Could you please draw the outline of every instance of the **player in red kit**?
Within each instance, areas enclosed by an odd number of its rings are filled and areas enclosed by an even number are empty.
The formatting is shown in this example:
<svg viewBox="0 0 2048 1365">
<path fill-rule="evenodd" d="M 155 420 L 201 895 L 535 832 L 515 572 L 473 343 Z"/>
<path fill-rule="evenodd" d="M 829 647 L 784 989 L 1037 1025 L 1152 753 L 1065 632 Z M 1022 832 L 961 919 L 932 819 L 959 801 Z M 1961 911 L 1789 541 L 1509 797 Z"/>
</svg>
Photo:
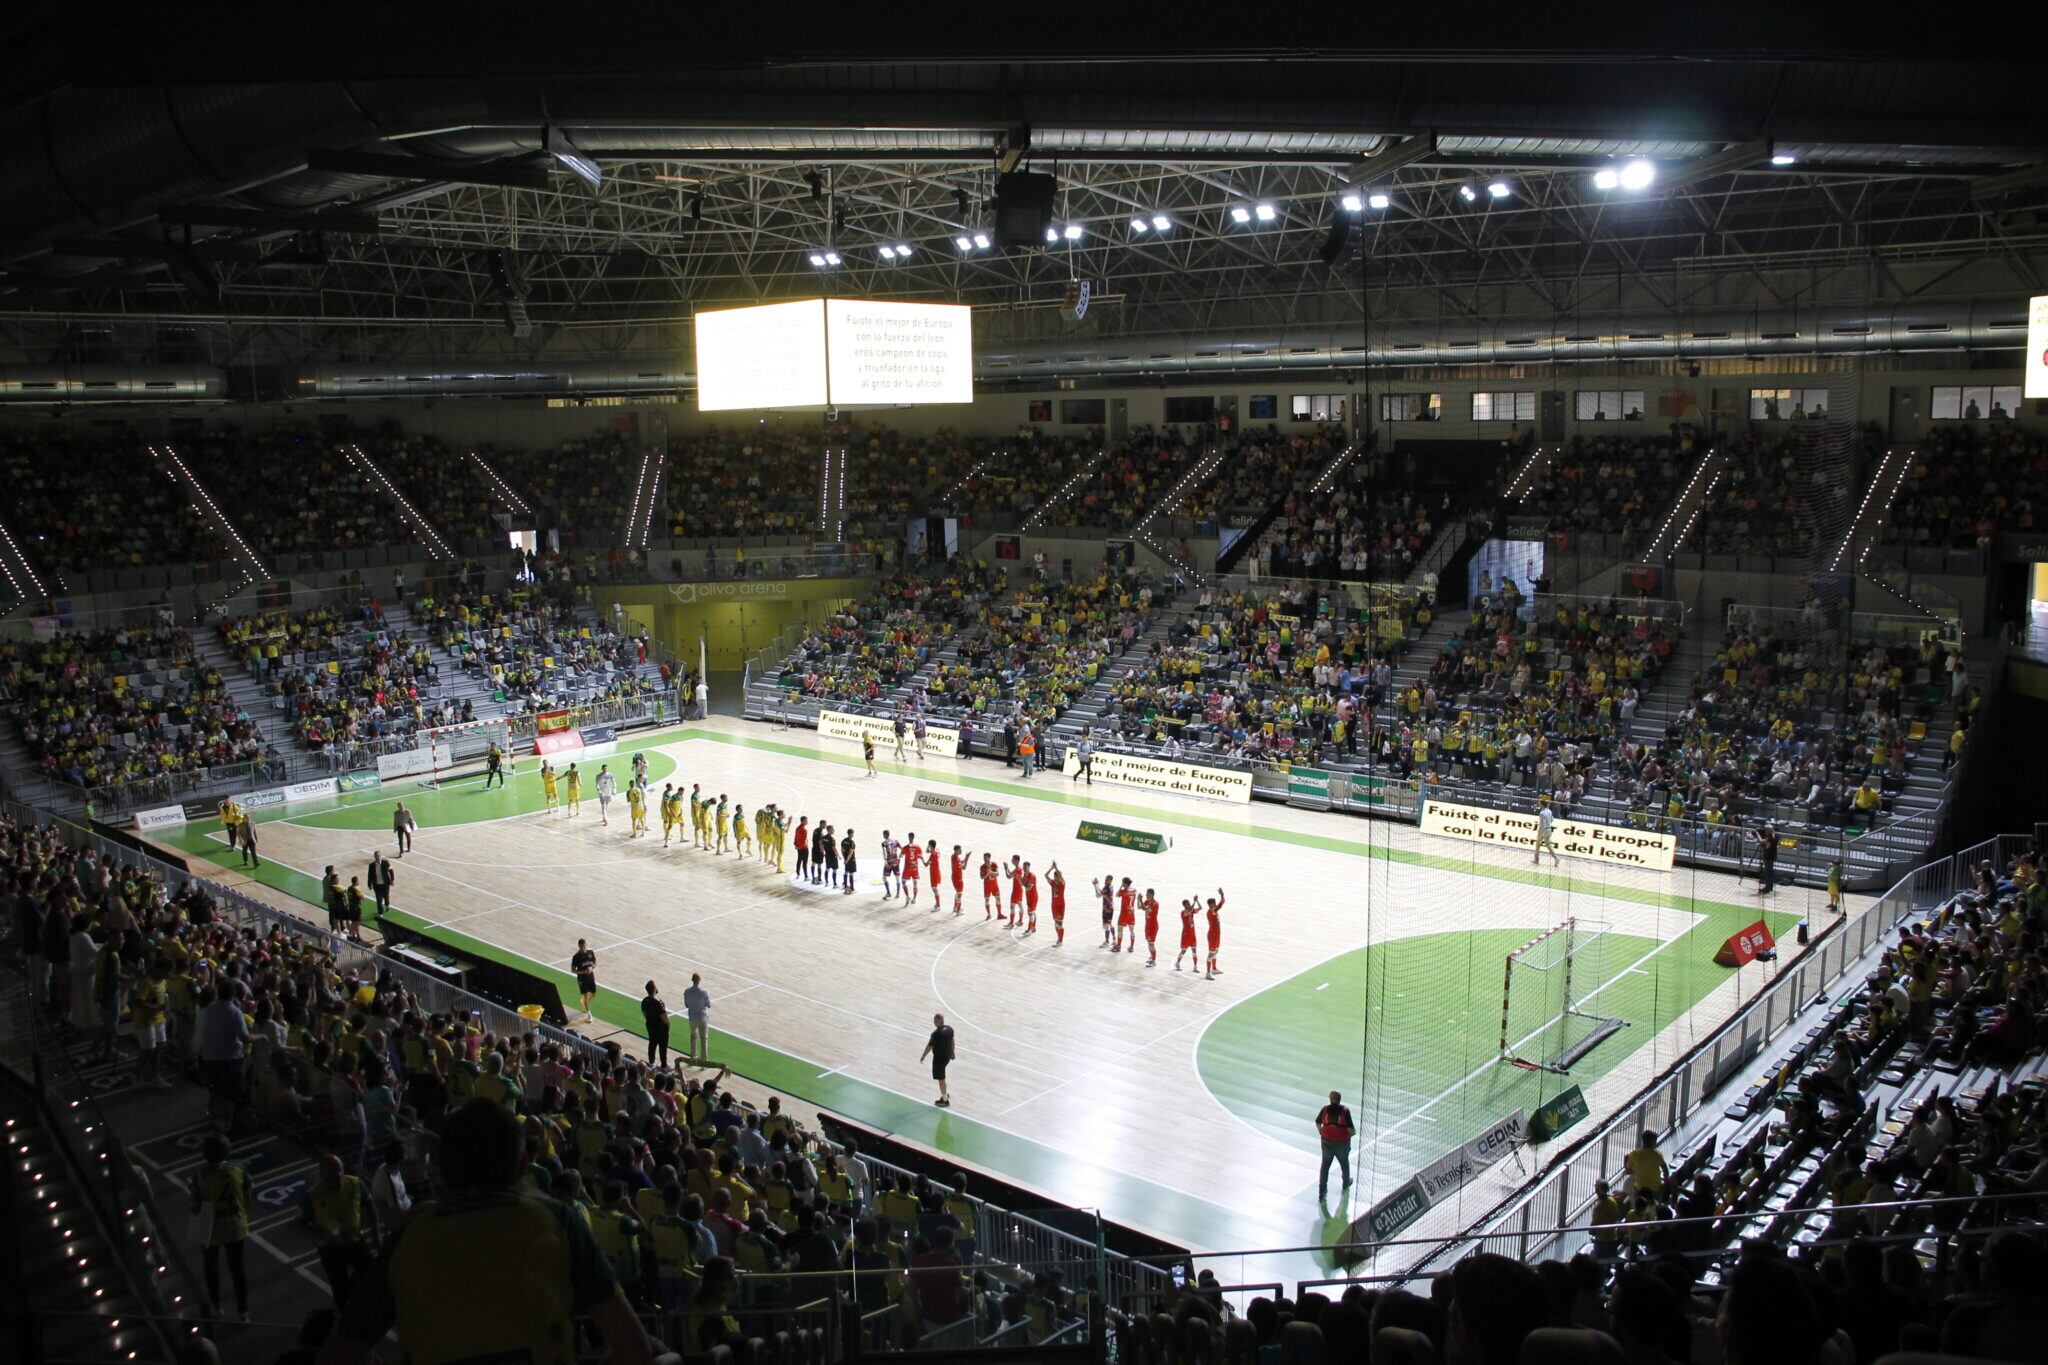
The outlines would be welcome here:
<svg viewBox="0 0 2048 1365">
<path fill-rule="evenodd" d="M 1117 893 L 1118 909 L 1116 939 L 1113 951 L 1124 951 L 1127 933 L 1129 936 L 1129 951 L 1135 952 L 1136 937 L 1134 908 L 1136 892 L 1127 876 L 1120 883 Z"/>
<path fill-rule="evenodd" d="M 956 845 L 951 856 L 951 882 L 955 895 L 955 905 L 953 913 L 957 916 L 963 912 L 965 871 L 967 859 L 960 846 Z"/>
<path fill-rule="evenodd" d="M 1046 878 L 1050 895 L 1050 911 L 1056 936 L 1056 946 L 1064 945 L 1065 879 L 1055 862 L 1049 866 Z"/>
<path fill-rule="evenodd" d="M 932 910 L 936 912 L 940 907 L 941 899 L 941 860 L 937 841 L 933 839 L 928 841 L 926 852 L 926 859 L 929 884 L 934 898 Z"/>
<path fill-rule="evenodd" d="M 1008 922 L 1022 923 L 1022 881 L 1023 875 L 1021 858 L 1014 854 L 1005 872 L 1009 880 L 1008 917 L 999 914 L 998 918 Z"/>
<path fill-rule="evenodd" d="M 908 834 L 903 847 L 901 877 L 901 883 L 906 906 L 914 906 L 918 898 L 918 886 L 922 865 L 919 847 L 913 832 Z"/>
<path fill-rule="evenodd" d="M 1156 966 L 1156 941 L 1158 930 L 1159 903 L 1152 888 L 1147 888 L 1141 903 L 1144 917 L 1144 935 L 1148 950 L 1148 967 Z"/>
<path fill-rule="evenodd" d="M 1206 909 L 1207 931 L 1207 966 L 1206 977 L 1212 978 L 1221 971 L 1216 965 L 1221 940 L 1220 913 L 1224 904 L 1224 892 L 1219 887 L 1217 897 L 1208 901 Z"/>
<path fill-rule="evenodd" d="M 1183 901 L 1180 908 L 1181 927 L 1179 949 L 1174 966 L 1176 971 L 1181 970 L 1181 960 L 1185 957 L 1191 959 L 1192 966 L 1199 967 L 1201 963 L 1195 920 L 1200 911 L 1199 898 L 1190 898 Z"/>
<path fill-rule="evenodd" d="M 1038 898 L 1038 878 L 1027 861 L 1023 864 L 1022 879 L 1028 920 L 1024 935 L 1028 936 L 1036 932 L 1036 914 Z"/>
<path fill-rule="evenodd" d="M 991 906 L 998 910 L 1002 907 L 998 885 L 998 867 L 992 855 L 985 854 L 980 867 L 980 871 L 984 894 L 985 921 L 992 918 Z"/>
</svg>

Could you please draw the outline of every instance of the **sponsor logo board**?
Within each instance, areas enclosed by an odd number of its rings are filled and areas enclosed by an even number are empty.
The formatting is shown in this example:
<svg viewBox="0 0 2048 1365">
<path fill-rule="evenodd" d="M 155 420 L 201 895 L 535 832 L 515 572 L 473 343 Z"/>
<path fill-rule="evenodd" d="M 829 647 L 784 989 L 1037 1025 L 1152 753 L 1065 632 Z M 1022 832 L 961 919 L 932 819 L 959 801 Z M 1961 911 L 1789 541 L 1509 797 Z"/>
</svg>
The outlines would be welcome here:
<svg viewBox="0 0 2048 1365">
<path fill-rule="evenodd" d="M 1078 827 L 1076 837 L 1082 840 L 1133 851 L 1156 854 L 1166 851 L 1171 847 L 1170 837 L 1155 832 L 1132 829 L 1083 820 Z"/>
<path fill-rule="evenodd" d="M 582 748 L 583 741 L 581 732 L 573 729 L 551 733 L 538 734 L 534 742 L 535 754 L 545 755 L 577 751 Z"/>
<path fill-rule="evenodd" d="M 1387 1240 L 1417 1221 L 1429 1209 L 1454 1195 L 1481 1171 L 1507 1156 L 1515 1146 L 1529 1141 L 1528 1111 L 1519 1108 L 1513 1114 L 1424 1168 L 1351 1225 L 1352 1240 L 1368 1244 Z"/>
<path fill-rule="evenodd" d="M 1666 871 L 1674 866 L 1676 841 L 1673 835 L 1560 817 L 1553 819 L 1551 845 L 1561 857 L 1575 857 L 1604 863 Z M 1539 822 L 1536 814 L 1434 801 L 1425 802 L 1420 827 L 1424 833 L 1528 851 L 1535 850 Z"/>
<path fill-rule="evenodd" d="M 137 812 L 135 819 L 136 829 L 145 832 L 161 828 L 183 825 L 188 820 L 183 806 L 169 806 Z"/>
<path fill-rule="evenodd" d="M 284 804 L 286 799 L 284 789 L 274 788 L 248 793 L 236 799 L 245 810 L 250 811 Z"/>
<path fill-rule="evenodd" d="M 339 789 L 337 779 L 328 778 L 301 782 L 287 785 L 283 790 L 284 800 L 288 803 L 334 796 Z"/>
<path fill-rule="evenodd" d="M 363 772 L 343 775 L 337 779 L 338 791 L 349 792 L 376 789 L 381 785 L 381 776 L 372 770 Z"/>
<path fill-rule="evenodd" d="M 1012 817 L 1012 808 L 1008 806 L 939 792 L 920 790 L 914 796 L 913 805 L 916 810 L 953 815 L 994 823 L 1008 823 Z"/>
</svg>

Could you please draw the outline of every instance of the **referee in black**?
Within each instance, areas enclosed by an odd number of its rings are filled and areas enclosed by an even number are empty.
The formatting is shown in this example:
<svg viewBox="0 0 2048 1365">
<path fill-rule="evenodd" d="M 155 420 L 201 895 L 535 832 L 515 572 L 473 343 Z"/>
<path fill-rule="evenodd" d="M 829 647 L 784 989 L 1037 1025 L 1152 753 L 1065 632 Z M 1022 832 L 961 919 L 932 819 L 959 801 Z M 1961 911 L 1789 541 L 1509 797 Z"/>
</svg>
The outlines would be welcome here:
<svg viewBox="0 0 2048 1365">
<path fill-rule="evenodd" d="M 503 768 L 504 752 L 500 746 L 494 742 L 488 748 L 486 759 L 487 767 L 484 790 L 489 790 L 494 779 L 501 788 L 507 784 Z"/>
<path fill-rule="evenodd" d="M 930 1057 L 932 1073 L 940 1092 L 935 1104 L 939 1107 L 950 1107 L 947 1074 L 948 1067 L 955 1054 L 954 1030 L 946 1024 L 943 1014 L 934 1014 L 933 1019 L 934 1026 L 920 1060 Z"/>
</svg>

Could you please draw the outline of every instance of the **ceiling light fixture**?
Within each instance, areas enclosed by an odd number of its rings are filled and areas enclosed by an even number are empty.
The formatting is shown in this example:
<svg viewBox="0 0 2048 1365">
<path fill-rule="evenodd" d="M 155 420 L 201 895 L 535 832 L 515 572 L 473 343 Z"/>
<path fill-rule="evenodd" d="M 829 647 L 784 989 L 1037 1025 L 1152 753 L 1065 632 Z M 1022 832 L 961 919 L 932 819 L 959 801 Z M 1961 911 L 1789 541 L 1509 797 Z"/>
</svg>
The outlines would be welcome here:
<svg viewBox="0 0 2048 1365">
<path fill-rule="evenodd" d="M 1595 173 L 1592 183 L 1597 190 L 1610 191 L 1618 187 L 1619 181 L 1619 174 L 1613 169 L 1603 169 Z"/>
<path fill-rule="evenodd" d="M 1495 181 L 1488 184 L 1488 194 L 1495 199 L 1501 199 L 1507 197 L 1510 192 L 1510 187 L 1505 181 Z"/>
<path fill-rule="evenodd" d="M 1375 210 L 1384 210 L 1390 207 L 1390 196 L 1384 193 L 1374 193 L 1368 196 L 1367 202 L 1369 207 Z"/>
<path fill-rule="evenodd" d="M 1230 216 L 1235 223 L 1241 224 L 1250 223 L 1252 216 L 1250 210 L 1241 205 L 1231 207 Z"/>
<path fill-rule="evenodd" d="M 1476 201 L 1478 195 L 1470 184 L 1461 184 L 1458 188 L 1459 196 L 1468 203 Z"/>
<path fill-rule="evenodd" d="M 1063 236 L 1070 241 L 1075 241 L 1082 238 L 1084 231 L 1083 226 L 1078 223 L 1070 223 L 1065 226 Z"/>
<path fill-rule="evenodd" d="M 1154 230 L 1160 232 L 1168 231 L 1172 225 L 1172 221 L 1166 214 L 1154 214 L 1151 219 L 1151 224 Z"/>
<path fill-rule="evenodd" d="M 1354 213 L 1362 212 L 1364 205 L 1364 201 L 1360 195 L 1355 192 L 1348 192 L 1341 196 L 1340 203 L 1344 210 Z"/>
<path fill-rule="evenodd" d="M 1149 230 L 1149 223 L 1142 215 L 1131 219 L 1131 230 L 1137 234 L 1143 234 Z"/>
<path fill-rule="evenodd" d="M 1257 220 L 1261 222 L 1273 222 L 1277 216 L 1276 206 L 1269 202 L 1261 202 L 1255 206 L 1254 213 Z"/>
<path fill-rule="evenodd" d="M 1655 183 L 1657 176 L 1656 165 L 1646 160 L 1637 159 L 1626 163 L 1620 171 L 1619 182 L 1621 187 L 1633 191 L 1643 190 Z"/>
<path fill-rule="evenodd" d="M 1771 157 L 1771 165 L 1781 167 L 1795 164 L 1797 158 L 1795 154 L 1788 152 L 1778 152 Z"/>
</svg>

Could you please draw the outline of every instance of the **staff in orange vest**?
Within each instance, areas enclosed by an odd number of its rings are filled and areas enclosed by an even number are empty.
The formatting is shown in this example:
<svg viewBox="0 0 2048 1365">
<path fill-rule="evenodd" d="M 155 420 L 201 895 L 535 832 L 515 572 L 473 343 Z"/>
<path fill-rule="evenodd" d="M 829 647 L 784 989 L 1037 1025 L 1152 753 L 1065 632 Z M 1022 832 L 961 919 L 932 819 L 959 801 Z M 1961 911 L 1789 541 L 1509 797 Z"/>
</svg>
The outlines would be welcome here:
<svg viewBox="0 0 2048 1365">
<path fill-rule="evenodd" d="M 1037 745 L 1035 736 L 1031 730 L 1027 728 L 1018 735 L 1018 753 L 1022 766 L 1022 777 L 1027 780 L 1034 774 Z"/>
</svg>

